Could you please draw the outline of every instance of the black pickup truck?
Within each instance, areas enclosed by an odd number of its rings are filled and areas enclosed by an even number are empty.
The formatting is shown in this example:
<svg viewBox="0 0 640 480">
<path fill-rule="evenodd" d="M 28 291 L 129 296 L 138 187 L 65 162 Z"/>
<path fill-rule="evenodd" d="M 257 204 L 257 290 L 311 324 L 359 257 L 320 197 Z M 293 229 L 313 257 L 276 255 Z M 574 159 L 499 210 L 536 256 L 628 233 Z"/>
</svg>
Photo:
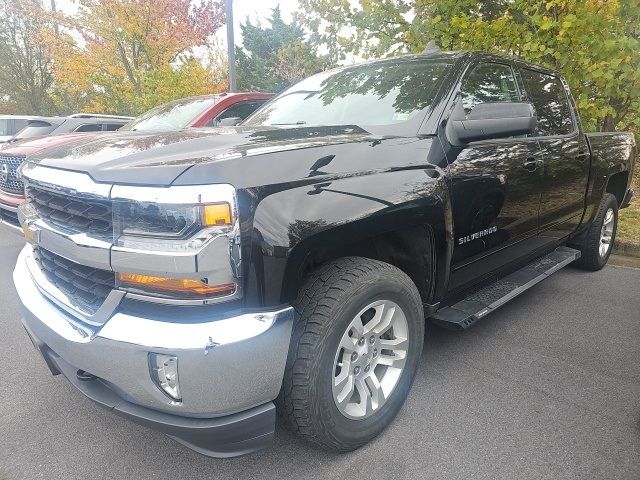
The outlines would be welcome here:
<svg viewBox="0 0 640 480">
<path fill-rule="evenodd" d="M 606 264 L 615 238 L 618 210 L 629 204 L 636 143 L 630 133 L 584 134 L 567 85 L 556 73 L 512 59 L 477 53 L 431 52 L 427 54 L 374 61 L 321 73 L 286 90 L 237 127 L 157 133 L 125 132 L 64 145 L 29 158 L 20 171 L 28 198 L 18 211 L 27 242 L 14 270 L 14 282 L 23 307 L 24 326 L 54 375 L 61 373 L 84 394 L 114 412 L 161 431 L 198 452 L 213 456 L 233 456 L 263 448 L 273 438 L 277 407 L 287 424 L 313 443 L 339 452 L 358 448 L 383 431 L 401 409 L 420 363 L 426 319 L 446 327 L 464 329 L 568 263 L 594 272 Z"/>
</svg>

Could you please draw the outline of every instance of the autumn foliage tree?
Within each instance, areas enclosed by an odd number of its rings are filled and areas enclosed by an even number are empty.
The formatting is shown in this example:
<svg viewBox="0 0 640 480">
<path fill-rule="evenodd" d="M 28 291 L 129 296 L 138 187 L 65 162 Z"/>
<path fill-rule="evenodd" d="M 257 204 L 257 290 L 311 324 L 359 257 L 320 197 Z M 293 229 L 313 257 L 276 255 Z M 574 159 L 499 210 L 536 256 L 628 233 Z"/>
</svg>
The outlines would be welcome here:
<svg viewBox="0 0 640 480">
<path fill-rule="evenodd" d="M 165 101 L 186 96 L 210 93 L 224 89 L 225 85 L 195 55 L 195 49 L 207 46 L 216 30 L 225 23 L 224 0 L 79 0 L 79 10 L 74 16 L 58 16 L 63 32 L 52 43 L 53 71 L 56 81 L 55 94 L 58 103 L 70 111 L 83 110 L 137 114 Z"/>
<path fill-rule="evenodd" d="M 371 57 L 420 52 L 429 40 L 436 39 L 444 49 L 482 50 L 516 56 L 560 71 L 570 84 L 587 128 L 601 130 L 628 129 L 640 130 L 640 2 L 635 0 L 404 0 L 301 0 L 298 19 L 313 33 L 311 40 L 318 45 L 324 45 L 335 61 L 349 54 Z"/>
</svg>

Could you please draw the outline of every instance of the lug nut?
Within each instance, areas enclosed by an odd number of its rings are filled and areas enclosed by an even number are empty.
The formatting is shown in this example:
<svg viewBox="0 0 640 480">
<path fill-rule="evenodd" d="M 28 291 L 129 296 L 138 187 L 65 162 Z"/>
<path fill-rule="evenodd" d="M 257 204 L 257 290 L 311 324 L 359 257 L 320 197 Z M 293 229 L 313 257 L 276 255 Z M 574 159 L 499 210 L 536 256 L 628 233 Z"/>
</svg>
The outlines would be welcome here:
<svg viewBox="0 0 640 480">
<path fill-rule="evenodd" d="M 354 369 L 354 374 L 357 375 L 360 373 L 360 367 L 358 366 L 357 365 Z"/>
<path fill-rule="evenodd" d="M 369 340 L 369 342 L 372 346 L 375 342 L 375 336 L 371 336 Z"/>
<path fill-rule="evenodd" d="M 365 372 L 367 372 L 367 374 L 370 370 L 370 365 L 367 365 L 365 368 Z"/>
<path fill-rule="evenodd" d="M 364 336 L 363 338 L 362 336 L 359 340 L 358 344 L 361 346 L 363 346 L 365 342 Z"/>
<path fill-rule="evenodd" d="M 357 352 L 353 352 L 351 355 L 351 361 L 355 361 L 358 357 L 358 356 Z"/>
<path fill-rule="evenodd" d="M 378 352 L 377 349 L 374 349 L 373 352 L 373 356 L 374 358 L 377 357 Z"/>
</svg>

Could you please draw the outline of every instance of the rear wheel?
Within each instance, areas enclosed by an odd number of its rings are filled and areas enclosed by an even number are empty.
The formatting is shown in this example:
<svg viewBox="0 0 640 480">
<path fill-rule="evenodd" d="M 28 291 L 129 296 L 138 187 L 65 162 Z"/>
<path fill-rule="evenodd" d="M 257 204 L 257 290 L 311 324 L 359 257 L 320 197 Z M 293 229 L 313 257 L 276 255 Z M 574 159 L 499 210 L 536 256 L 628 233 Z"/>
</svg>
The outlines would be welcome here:
<svg viewBox="0 0 640 480">
<path fill-rule="evenodd" d="M 307 277 L 294 304 L 298 315 L 292 339 L 279 405 L 281 412 L 290 426 L 309 441 L 335 451 L 349 451 L 362 446 L 383 431 L 402 407 L 419 364 L 424 337 L 424 318 L 420 295 L 410 278 L 400 270 L 386 263 L 357 257 L 349 257 L 328 263 Z"/>
<path fill-rule="evenodd" d="M 609 193 L 605 193 L 595 218 L 588 230 L 581 246 L 581 257 L 575 264 L 584 269 L 594 271 L 600 270 L 607 262 L 611 253 L 615 239 L 618 217 L 618 204 L 615 196 Z"/>
</svg>

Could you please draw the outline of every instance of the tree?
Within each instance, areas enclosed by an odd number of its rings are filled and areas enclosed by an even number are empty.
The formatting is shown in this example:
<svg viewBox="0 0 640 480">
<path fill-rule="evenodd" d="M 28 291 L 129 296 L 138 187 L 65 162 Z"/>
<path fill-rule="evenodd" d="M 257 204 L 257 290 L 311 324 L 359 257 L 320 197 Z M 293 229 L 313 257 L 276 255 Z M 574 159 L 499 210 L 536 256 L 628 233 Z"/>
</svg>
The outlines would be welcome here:
<svg viewBox="0 0 640 480">
<path fill-rule="evenodd" d="M 268 26 L 264 26 L 259 23 L 255 24 L 248 20 L 241 26 L 243 37 L 243 48 L 236 47 L 236 53 L 238 73 L 238 82 L 240 90 L 257 90 L 273 92 L 277 92 L 298 81 L 310 75 L 326 69 L 329 65 L 326 57 L 320 56 L 315 48 L 304 40 L 304 30 L 296 23 L 287 24 L 282 18 L 280 8 L 276 6 L 273 10 Z"/>
<path fill-rule="evenodd" d="M 493 0 L 489 1 L 467 0 L 363 0 L 349 2 L 342 0 L 301 0 L 298 21 L 314 32 L 309 39 L 316 45 L 325 45 L 333 59 L 343 59 L 348 54 L 357 54 L 366 57 L 420 52 L 430 39 L 436 39 L 444 49 L 485 50 L 519 57 L 560 71 L 570 84 L 587 128 L 602 130 L 640 129 L 640 2 L 636 0 Z"/>
<path fill-rule="evenodd" d="M 49 92 L 53 79 L 50 69 L 51 61 L 46 51 L 46 38 L 43 34 L 48 25 L 39 2 L 31 0 L 0 0 L 0 101 L 5 104 L 5 109 L 26 114 L 49 114 L 53 106 Z"/>
<path fill-rule="evenodd" d="M 56 99 L 67 110 L 86 110 L 138 114 L 162 102 L 181 97 L 215 92 L 225 88 L 194 55 L 195 48 L 208 46 L 212 35 L 225 22 L 223 0 L 204 0 L 196 2 L 189 0 L 79 0 L 79 13 L 73 17 L 63 16 L 59 20 L 68 31 L 52 45 L 56 83 Z"/>
</svg>

